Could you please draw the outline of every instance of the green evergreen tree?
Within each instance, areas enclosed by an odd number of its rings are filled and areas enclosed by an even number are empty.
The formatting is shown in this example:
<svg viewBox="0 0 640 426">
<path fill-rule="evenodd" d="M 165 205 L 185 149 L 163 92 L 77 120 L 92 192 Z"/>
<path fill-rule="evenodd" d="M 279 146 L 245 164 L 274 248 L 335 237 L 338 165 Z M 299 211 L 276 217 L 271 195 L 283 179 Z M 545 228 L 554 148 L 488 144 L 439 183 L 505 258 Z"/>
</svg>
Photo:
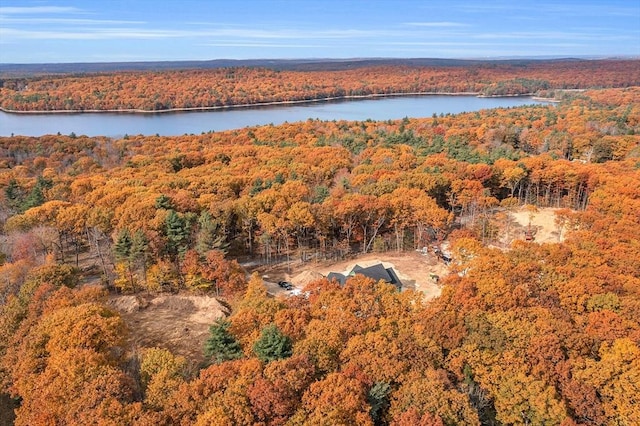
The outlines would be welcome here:
<svg viewBox="0 0 640 426">
<path fill-rule="evenodd" d="M 268 362 L 289 357 L 292 355 L 292 343 L 290 338 L 279 330 L 275 324 L 270 324 L 263 329 L 260 337 L 253 346 L 253 350 L 261 361 Z"/>
<path fill-rule="evenodd" d="M 12 178 L 8 183 L 4 191 L 8 204 L 12 209 L 18 209 L 21 203 L 24 196 L 23 190 L 20 186 L 15 178 Z"/>
<path fill-rule="evenodd" d="M 389 399 L 389 395 L 391 392 L 391 387 L 389 383 L 385 382 L 375 382 L 367 394 L 367 400 L 370 405 L 370 414 L 376 425 L 383 424 L 384 414 L 388 409 L 390 404 Z"/>
<path fill-rule="evenodd" d="M 314 193 L 313 197 L 311 201 L 312 204 L 321 204 L 325 199 L 329 197 L 330 193 L 329 188 L 325 185 L 319 185 L 314 188 Z"/>
<path fill-rule="evenodd" d="M 132 240 L 131 235 L 129 230 L 125 228 L 125 229 L 120 230 L 114 246 L 114 255 L 118 261 L 130 261 L 131 256 L 132 244 Z"/>
<path fill-rule="evenodd" d="M 210 336 L 205 343 L 204 352 L 209 363 L 220 363 L 225 361 L 238 359 L 243 356 L 243 352 L 241 346 L 235 338 L 229 331 L 230 323 L 227 319 L 222 318 L 217 320 L 210 327 Z"/>
<path fill-rule="evenodd" d="M 21 207 L 21 211 L 25 211 L 31 208 L 39 206 L 43 204 L 45 200 L 45 198 L 41 188 L 37 186 L 32 189 L 32 190 L 26 198 Z"/>
<path fill-rule="evenodd" d="M 25 199 L 20 208 L 21 211 L 25 211 L 31 208 L 39 206 L 43 204 L 46 200 L 44 193 L 44 190 L 52 187 L 53 183 L 51 180 L 43 178 L 42 176 L 38 176 L 37 180 L 35 185 Z"/>
<path fill-rule="evenodd" d="M 141 229 L 137 229 L 131 237 L 131 246 L 130 251 L 132 260 L 137 261 L 144 259 L 146 260 L 146 258 L 149 248 L 149 243 L 145 233 Z"/>
<path fill-rule="evenodd" d="M 131 235 L 129 230 L 125 228 L 120 231 L 113 249 L 116 260 L 125 264 L 126 268 L 127 278 L 132 290 L 135 291 L 135 281 L 134 276 L 132 248 L 133 244 Z"/>
<path fill-rule="evenodd" d="M 166 218 L 165 222 L 165 226 L 167 242 L 167 252 L 171 258 L 175 259 L 185 253 L 188 247 L 188 243 L 189 231 L 187 222 L 184 217 L 173 210 L 169 210 L 169 213 Z"/>
<path fill-rule="evenodd" d="M 149 243 L 148 239 L 146 235 L 141 229 L 137 229 L 134 233 L 131 239 L 131 257 L 134 264 L 138 267 L 142 267 L 143 271 L 143 276 L 146 283 L 146 277 L 147 267 L 149 260 Z"/>
<path fill-rule="evenodd" d="M 158 209 L 172 210 L 175 207 L 171 198 L 164 194 L 163 194 L 156 198 L 155 203 L 155 208 Z"/>
<path fill-rule="evenodd" d="M 209 212 L 205 210 L 200 215 L 198 219 L 198 232 L 196 236 L 196 250 L 200 256 L 204 256 L 209 250 L 219 250 L 225 253 L 228 245 L 225 240 L 225 236 L 221 232 L 219 223 L 215 221 Z"/>
</svg>

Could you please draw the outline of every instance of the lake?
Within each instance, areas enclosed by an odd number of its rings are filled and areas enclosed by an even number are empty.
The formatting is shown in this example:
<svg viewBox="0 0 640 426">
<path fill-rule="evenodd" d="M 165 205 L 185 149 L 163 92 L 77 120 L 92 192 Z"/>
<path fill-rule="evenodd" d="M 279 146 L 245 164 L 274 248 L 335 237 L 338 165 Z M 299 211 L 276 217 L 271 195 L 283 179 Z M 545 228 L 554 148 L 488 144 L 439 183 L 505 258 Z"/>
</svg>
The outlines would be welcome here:
<svg viewBox="0 0 640 426">
<path fill-rule="evenodd" d="M 37 136 L 60 133 L 67 135 L 73 132 L 78 135 L 120 137 L 126 134 L 133 135 L 156 135 L 171 136 L 187 134 L 199 134 L 210 131 L 220 131 L 251 126 L 301 121 L 309 119 L 363 121 L 368 119 L 377 120 L 428 117 L 438 114 L 469 112 L 492 108 L 511 107 L 533 104 L 545 104 L 528 97 L 512 97 L 482 98 L 471 96 L 424 95 L 369 98 L 356 100 L 327 101 L 293 104 L 201 111 L 141 114 L 129 113 L 74 113 L 52 114 L 11 114 L 0 111 L 0 136 L 20 135 Z"/>
</svg>

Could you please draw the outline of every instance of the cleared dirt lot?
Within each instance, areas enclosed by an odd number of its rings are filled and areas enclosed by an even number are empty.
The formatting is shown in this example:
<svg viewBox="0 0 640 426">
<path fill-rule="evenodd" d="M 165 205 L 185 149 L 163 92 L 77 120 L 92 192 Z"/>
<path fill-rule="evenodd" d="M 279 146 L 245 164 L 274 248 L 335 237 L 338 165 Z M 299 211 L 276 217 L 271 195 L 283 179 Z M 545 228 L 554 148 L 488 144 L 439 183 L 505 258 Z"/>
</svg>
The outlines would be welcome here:
<svg viewBox="0 0 640 426">
<path fill-rule="evenodd" d="M 218 318 L 228 314 L 228 310 L 213 297 L 205 296 L 164 294 L 160 295 L 115 295 L 110 298 L 108 304 L 120 313 L 129 328 L 129 342 L 132 348 L 155 347 L 166 348 L 176 355 L 181 355 L 197 363 L 203 361 L 203 347 L 209 333 L 209 326 Z"/>
<path fill-rule="evenodd" d="M 559 233 L 560 228 L 556 224 L 556 212 L 560 209 L 550 208 L 539 208 L 532 212 L 529 211 L 524 208 L 522 208 L 517 211 L 509 213 L 516 223 L 514 239 L 524 239 L 524 232 L 530 223 L 532 228 L 535 233 L 533 242 L 542 243 L 556 243 L 562 241 L 564 233 Z"/>
<path fill-rule="evenodd" d="M 440 287 L 431 276 L 444 277 L 448 272 L 448 267 L 431 253 L 424 255 L 418 252 L 410 252 L 398 253 L 389 252 L 385 253 L 371 253 L 359 256 L 353 259 L 337 262 L 310 262 L 302 264 L 280 265 L 268 268 L 262 268 L 256 269 L 267 283 L 268 290 L 273 294 L 287 293 L 276 285 L 277 281 L 290 281 L 297 289 L 302 289 L 309 281 L 327 276 L 331 272 L 348 273 L 356 264 L 365 267 L 381 263 L 387 268 L 392 266 L 403 284 L 403 289 L 413 289 L 424 292 L 427 298 L 437 297 L 440 293 Z"/>
</svg>

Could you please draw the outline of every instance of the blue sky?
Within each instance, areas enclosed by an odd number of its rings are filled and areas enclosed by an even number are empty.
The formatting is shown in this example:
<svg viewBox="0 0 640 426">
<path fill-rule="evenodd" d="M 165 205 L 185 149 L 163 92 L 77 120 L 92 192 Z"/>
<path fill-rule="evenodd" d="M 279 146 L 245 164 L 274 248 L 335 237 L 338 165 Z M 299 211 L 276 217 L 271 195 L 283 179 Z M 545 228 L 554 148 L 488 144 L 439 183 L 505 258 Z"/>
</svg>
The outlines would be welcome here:
<svg viewBox="0 0 640 426">
<path fill-rule="evenodd" d="M 471 58 L 562 56 L 640 56 L 640 0 L 535 1 L 521 0 L 498 1 L 440 0 L 71 0 L 0 0 L 0 63 L 34 63 L 235 59 L 406 57 Z"/>
</svg>

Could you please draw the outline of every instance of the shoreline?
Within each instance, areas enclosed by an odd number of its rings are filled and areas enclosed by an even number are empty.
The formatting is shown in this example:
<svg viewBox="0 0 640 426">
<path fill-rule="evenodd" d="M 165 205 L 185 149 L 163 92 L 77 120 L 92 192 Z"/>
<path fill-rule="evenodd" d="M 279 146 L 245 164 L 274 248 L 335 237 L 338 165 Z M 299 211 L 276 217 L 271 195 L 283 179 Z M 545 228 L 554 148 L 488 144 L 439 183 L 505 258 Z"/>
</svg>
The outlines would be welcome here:
<svg viewBox="0 0 640 426">
<path fill-rule="evenodd" d="M 409 93 L 394 93 L 384 94 L 354 95 L 303 100 L 283 101 L 277 101 L 247 104 L 227 105 L 203 107 L 174 108 L 159 110 L 148 110 L 132 108 L 130 109 L 96 109 L 74 110 L 29 110 L 25 111 L 8 109 L 0 106 L 0 111 L 10 114 L 68 114 L 103 113 L 142 114 L 142 115 L 153 114 L 188 112 L 199 112 L 231 109 L 250 108 L 270 106 L 291 105 L 334 101 L 370 99 L 388 97 L 421 96 L 473 96 L 481 98 L 524 97 L 530 97 L 534 100 L 548 102 L 558 102 L 560 101 L 543 98 L 537 98 L 530 94 L 500 95 L 481 95 L 480 92 L 413 92 Z"/>
<path fill-rule="evenodd" d="M 550 98 L 534 96 L 531 96 L 532 100 L 544 102 L 555 103 L 561 103 L 562 101 L 558 99 L 554 98 Z"/>
</svg>

